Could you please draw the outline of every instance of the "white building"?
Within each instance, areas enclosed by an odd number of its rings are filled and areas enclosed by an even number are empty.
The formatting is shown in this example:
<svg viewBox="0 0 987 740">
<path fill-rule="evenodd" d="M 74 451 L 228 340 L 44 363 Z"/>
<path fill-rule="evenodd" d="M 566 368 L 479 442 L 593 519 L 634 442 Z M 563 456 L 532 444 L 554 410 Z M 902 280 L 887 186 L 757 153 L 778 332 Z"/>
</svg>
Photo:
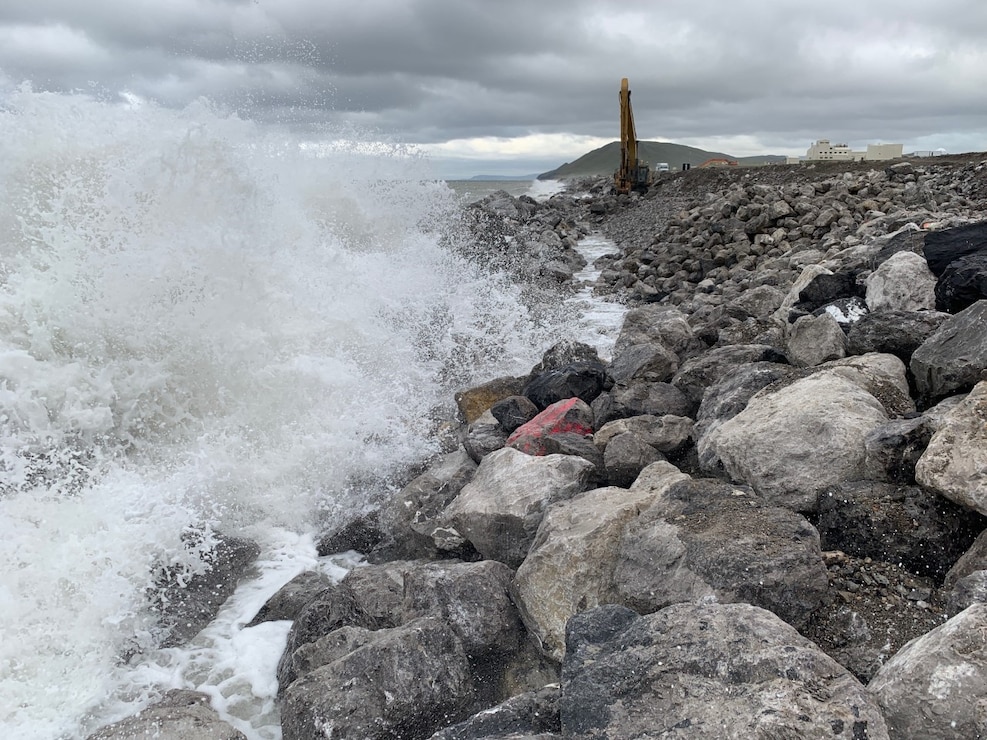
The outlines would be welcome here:
<svg viewBox="0 0 987 740">
<path fill-rule="evenodd" d="M 877 161 L 902 158 L 903 144 L 870 144 L 865 151 L 854 151 L 846 144 L 833 144 L 827 139 L 820 139 L 812 144 L 808 149 L 804 161 Z"/>
</svg>

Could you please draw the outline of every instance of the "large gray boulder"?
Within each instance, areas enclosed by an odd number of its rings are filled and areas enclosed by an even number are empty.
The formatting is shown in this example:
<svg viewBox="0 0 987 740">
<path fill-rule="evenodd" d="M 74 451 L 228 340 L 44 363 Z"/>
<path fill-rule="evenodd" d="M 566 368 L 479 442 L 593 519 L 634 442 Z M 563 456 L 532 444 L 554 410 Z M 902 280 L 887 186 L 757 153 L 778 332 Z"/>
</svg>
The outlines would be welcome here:
<svg viewBox="0 0 987 740">
<path fill-rule="evenodd" d="M 617 601 L 641 613 L 650 613 L 679 602 L 746 602 L 768 609 L 795 627 L 804 625 L 813 611 L 820 605 L 828 589 L 827 572 L 822 560 L 818 533 L 801 515 L 777 506 L 769 506 L 751 493 L 715 480 L 680 480 L 662 490 L 651 506 L 625 526 L 612 576 Z"/>
<path fill-rule="evenodd" d="M 644 305 L 629 309 L 626 314 L 614 348 L 614 356 L 620 355 L 625 348 L 637 345 L 659 343 L 682 359 L 705 349 L 705 345 L 696 337 L 685 313 L 677 308 L 658 305 Z"/>
<path fill-rule="evenodd" d="M 815 507 L 818 494 L 828 486 L 853 478 L 865 458 L 864 442 L 869 432 L 889 420 L 883 404 L 863 387 L 862 379 L 833 372 L 820 371 L 780 389 L 762 392 L 751 399 L 744 410 L 706 434 L 699 452 L 709 460 L 719 459 L 733 480 L 748 483 L 769 502 L 799 511 L 812 511 Z"/>
<path fill-rule="evenodd" d="M 398 737 L 425 737 L 444 726 L 466 718 L 476 695 L 466 651 L 454 630 L 439 618 L 429 617 L 416 620 L 395 628 L 371 631 L 348 627 L 342 628 L 320 639 L 318 647 L 321 665 L 309 671 L 293 682 L 283 694 L 281 704 L 282 727 L 284 740 L 308 740 L 319 737 L 360 738 L 382 740 Z"/>
<path fill-rule="evenodd" d="M 678 604 L 642 618 L 624 607 L 606 606 L 584 612 L 569 622 L 560 711 L 564 738 L 610 740 L 651 737 L 697 740 L 802 738 L 860 740 L 881 740 L 889 736 L 875 700 L 851 674 L 772 613 L 747 604 Z"/>
<path fill-rule="evenodd" d="M 829 361 L 846 357 L 847 343 L 846 336 L 837 320 L 830 313 L 824 312 L 819 315 L 807 315 L 799 318 L 786 329 L 786 353 L 792 364 L 803 367 L 813 367 Z"/>
<path fill-rule="evenodd" d="M 977 602 L 939 627 L 910 642 L 885 664 L 870 682 L 868 688 L 880 703 L 892 737 L 901 739 L 920 738 L 931 740 L 962 740 L 987 737 L 987 605 Z"/>
<path fill-rule="evenodd" d="M 500 701 L 528 684 L 528 673 L 537 668 L 523 645 L 523 626 L 509 592 L 513 572 L 504 564 L 494 561 L 464 562 L 453 560 L 436 561 L 397 561 L 353 569 L 339 585 L 320 592 L 302 612 L 289 634 L 287 648 L 279 666 L 279 680 L 282 690 L 303 675 L 335 659 L 341 634 L 351 641 L 383 628 L 393 628 L 422 617 L 436 617 L 451 628 L 459 639 L 476 672 L 477 692 L 489 703 Z"/>
<path fill-rule="evenodd" d="M 924 258 L 910 251 L 903 251 L 895 254 L 882 263 L 866 280 L 866 302 L 870 311 L 887 310 L 912 311 L 931 310 L 935 308 L 935 291 L 936 279 Z"/>
<path fill-rule="evenodd" d="M 594 436 L 594 443 L 601 449 L 605 449 L 612 438 L 625 433 L 633 433 L 647 444 L 664 454 L 678 451 L 688 444 L 693 432 L 693 420 L 687 417 L 670 415 L 660 417 L 649 415 L 642 415 L 633 417 L 611 421 L 601 427 Z"/>
<path fill-rule="evenodd" d="M 409 483 L 382 508 L 379 515 L 379 524 L 385 535 L 384 542 L 376 547 L 374 555 L 378 559 L 389 559 L 426 557 L 435 553 L 435 546 L 432 537 L 433 532 L 440 523 L 439 518 L 444 509 L 459 493 L 472 477 L 477 467 L 476 462 L 461 448 L 436 459 L 427 470 Z"/>
<path fill-rule="evenodd" d="M 987 515 L 987 401 L 987 380 L 977 384 L 969 394 L 949 412 L 942 426 L 932 437 L 928 446 L 916 465 L 915 476 L 919 483 L 962 505 Z"/>
<path fill-rule="evenodd" d="M 691 416 L 694 406 L 682 392 L 672 384 L 664 382 L 651 382 L 635 380 L 627 385 L 616 384 L 610 392 L 602 394 L 593 401 L 592 408 L 597 428 L 613 420 L 643 415 L 663 416 L 667 415 L 684 416 Z"/>
<path fill-rule="evenodd" d="M 679 360 L 676 354 L 659 343 L 655 342 L 648 344 L 633 345 L 623 349 L 613 360 L 609 369 L 610 374 L 615 382 L 625 384 L 637 379 L 655 382 L 665 382 L 670 380 L 678 368 Z"/>
<path fill-rule="evenodd" d="M 137 738 L 154 738 L 158 740 L 247 740 L 243 734 L 227 723 L 221 720 L 218 714 L 209 704 L 209 696 L 190 690 L 173 690 L 166 693 L 160 700 L 133 716 L 104 727 L 89 735 L 87 740 L 133 740 Z"/>
<path fill-rule="evenodd" d="M 715 452 L 715 445 L 711 444 L 711 432 L 745 409 L 750 399 L 759 391 L 775 382 L 791 377 L 797 371 L 789 365 L 772 362 L 757 362 L 739 365 L 730 373 L 708 388 L 696 416 L 696 422 L 693 432 L 695 438 L 700 468 L 711 473 L 719 470 L 720 462 Z"/>
<path fill-rule="evenodd" d="M 851 380 L 869 393 L 879 401 L 888 415 L 892 417 L 902 416 L 914 412 L 916 407 L 911 397 L 904 363 L 894 355 L 878 353 L 871 353 L 865 355 L 849 357 L 828 363 L 820 368 L 823 372 Z"/>
<path fill-rule="evenodd" d="M 559 714 L 560 688 L 557 683 L 515 696 L 497 706 L 486 709 L 459 724 L 443 729 L 431 736 L 430 740 L 550 740 L 554 738 L 562 739 Z"/>
<path fill-rule="evenodd" d="M 983 378 L 983 374 L 987 367 L 987 300 L 981 300 L 950 318 L 911 355 L 910 368 L 914 376 L 917 389 L 922 396 L 934 400 L 952 394 L 968 390 Z"/>
<path fill-rule="evenodd" d="M 785 292 L 774 286 L 762 285 L 744 291 L 735 299 L 731 301 L 729 305 L 751 317 L 758 318 L 770 315 L 780 307 L 786 296 Z"/>
<path fill-rule="evenodd" d="M 597 467 L 583 458 L 557 454 L 535 457 L 511 448 L 503 448 L 484 457 L 473 478 L 443 513 L 444 528 L 435 532 L 440 549 L 456 549 L 452 544 L 468 541 L 485 558 L 500 561 L 515 569 L 524 560 L 545 511 L 551 503 L 568 499 L 586 489 Z"/>
<path fill-rule="evenodd" d="M 567 620 L 581 610 L 612 601 L 614 597 L 611 584 L 621 535 L 625 525 L 647 507 L 666 487 L 689 477 L 669 463 L 662 461 L 648 467 L 631 490 L 614 487 L 595 489 L 553 506 L 547 512 L 531 550 L 515 575 L 514 586 L 515 599 L 528 630 L 537 640 L 543 651 L 555 660 L 561 660 L 564 649 L 564 631 Z"/>
<path fill-rule="evenodd" d="M 672 379 L 671 383 L 681 390 L 691 402 L 697 404 L 703 401 L 706 389 L 727 377 L 731 377 L 739 365 L 758 362 L 786 363 L 787 359 L 772 346 L 760 344 L 741 344 L 714 348 L 685 362 Z"/>
<path fill-rule="evenodd" d="M 461 640 L 465 651 L 471 659 L 490 661 L 492 655 L 502 655 L 517 651 L 522 635 L 522 625 L 516 608 L 511 600 L 509 593 L 513 572 L 503 563 L 488 560 L 477 562 L 442 561 L 431 563 L 418 563 L 407 571 L 403 585 L 404 597 L 402 606 L 404 619 L 409 620 L 421 616 L 437 615 L 451 626 Z"/>
<path fill-rule="evenodd" d="M 645 467 L 664 458 L 658 451 L 637 434 L 629 431 L 615 436 L 609 440 L 603 454 L 603 465 L 607 482 L 613 486 L 629 487 Z"/>
<path fill-rule="evenodd" d="M 374 609 L 374 595 L 361 604 L 356 593 L 364 594 L 354 590 L 345 583 L 335 584 L 316 593 L 298 613 L 289 632 L 284 651 L 279 661 L 277 672 L 280 693 L 301 675 L 310 668 L 310 661 L 304 649 L 329 634 L 343 627 L 357 627 L 373 630 L 383 626 L 393 626 L 397 623 L 391 615 L 396 611 L 392 606 L 401 603 L 395 598 L 386 600 L 387 606 L 382 609 Z"/>
<path fill-rule="evenodd" d="M 478 463 L 489 454 L 504 447 L 508 438 L 508 434 L 501 426 L 491 411 L 487 409 L 462 432 L 462 445 L 471 458 Z"/>
</svg>

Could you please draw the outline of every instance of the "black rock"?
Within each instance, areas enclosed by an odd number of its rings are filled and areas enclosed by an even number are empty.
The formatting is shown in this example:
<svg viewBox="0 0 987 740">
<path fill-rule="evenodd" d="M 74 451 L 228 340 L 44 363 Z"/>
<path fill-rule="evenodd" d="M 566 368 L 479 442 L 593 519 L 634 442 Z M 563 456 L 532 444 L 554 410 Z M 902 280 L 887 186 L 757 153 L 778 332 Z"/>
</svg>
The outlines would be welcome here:
<svg viewBox="0 0 987 740">
<path fill-rule="evenodd" d="M 812 315 L 817 316 L 828 312 L 846 332 L 869 311 L 864 299 L 859 297 L 845 297 L 829 302 L 812 311 Z"/>
<path fill-rule="evenodd" d="M 601 363 L 589 362 L 576 362 L 557 369 L 545 371 L 534 378 L 524 388 L 521 394 L 528 398 L 540 409 L 544 409 L 556 402 L 574 397 L 578 397 L 589 404 L 602 393 L 607 383 L 608 376 L 606 369 Z"/>
<path fill-rule="evenodd" d="M 979 300 L 987 298 L 987 249 L 983 252 L 964 256 L 951 262 L 940 276 L 935 287 L 936 308 L 947 313 L 956 313 L 963 310 Z"/>
<path fill-rule="evenodd" d="M 797 307 L 807 312 L 811 312 L 822 306 L 842 298 L 860 297 L 862 293 L 857 284 L 855 274 L 843 272 L 828 274 L 820 274 L 814 277 L 808 285 L 801 290 Z"/>
<path fill-rule="evenodd" d="M 934 401 L 955 393 L 967 391 L 984 378 L 987 367 L 987 333 L 983 330 L 987 322 L 987 300 L 981 300 L 946 320 L 935 333 L 913 352 L 909 365 L 919 393 L 925 401 Z"/>
<path fill-rule="evenodd" d="M 930 269 L 937 277 L 943 274 L 949 264 L 958 258 L 968 255 L 987 252 L 987 220 L 940 231 L 931 232 L 926 235 L 924 246 L 924 254 Z"/>
<path fill-rule="evenodd" d="M 494 404 L 490 410 L 504 431 L 509 434 L 535 417 L 539 411 L 538 407 L 528 398 L 524 396 L 510 396 Z"/>
<path fill-rule="evenodd" d="M 904 251 L 911 251 L 921 255 L 927 233 L 919 230 L 905 229 L 891 237 L 874 258 L 872 268 L 875 268 L 895 254 Z"/>
<path fill-rule="evenodd" d="M 863 481 L 843 484 L 822 493 L 819 498 L 816 523 L 823 550 L 841 550 L 849 554 L 891 563 L 900 563 L 911 572 L 940 580 L 963 553 L 968 549 L 985 526 L 985 517 L 969 511 L 934 493 L 915 486 L 900 486 L 890 483 Z"/>
<path fill-rule="evenodd" d="M 873 352 L 893 354 L 907 364 L 913 352 L 937 330 L 948 317 L 948 314 L 929 311 L 916 311 L 880 310 L 865 315 L 852 325 L 848 334 L 848 347 L 850 355 L 858 355 Z"/>
</svg>

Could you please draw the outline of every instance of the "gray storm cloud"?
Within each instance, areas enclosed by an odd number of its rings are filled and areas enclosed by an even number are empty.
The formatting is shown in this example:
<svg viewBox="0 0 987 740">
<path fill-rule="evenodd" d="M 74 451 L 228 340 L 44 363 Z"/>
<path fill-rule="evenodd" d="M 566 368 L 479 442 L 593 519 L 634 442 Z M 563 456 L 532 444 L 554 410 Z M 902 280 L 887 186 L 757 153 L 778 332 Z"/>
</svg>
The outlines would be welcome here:
<svg viewBox="0 0 987 740">
<path fill-rule="evenodd" d="M 0 70 L 8 85 L 29 81 L 36 90 L 77 91 L 113 96 L 125 91 L 176 108 L 202 96 L 249 118 L 316 131 L 336 124 L 356 124 L 406 142 L 435 146 L 462 139 L 556 135 L 614 138 L 616 94 L 621 76 L 630 77 L 639 136 L 698 144 L 708 141 L 777 153 L 802 149 L 819 136 L 854 142 L 897 141 L 916 146 L 937 144 L 955 151 L 985 149 L 987 54 L 980 40 L 987 34 L 987 5 L 977 0 L 834 1 L 827 3 L 699 0 L 617 4 L 591 1 L 369 0 L 359 3 L 319 0 L 96 0 L 88 4 L 69 0 L 16 1 L 0 7 Z"/>
</svg>

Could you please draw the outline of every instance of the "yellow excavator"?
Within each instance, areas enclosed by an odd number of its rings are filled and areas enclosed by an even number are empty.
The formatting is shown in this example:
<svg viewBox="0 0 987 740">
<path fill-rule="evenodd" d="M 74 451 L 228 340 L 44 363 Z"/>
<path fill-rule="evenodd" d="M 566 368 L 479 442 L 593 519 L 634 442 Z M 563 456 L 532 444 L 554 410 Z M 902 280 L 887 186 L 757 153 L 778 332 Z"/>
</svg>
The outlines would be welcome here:
<svg viewBox="0 0 987 740">
<path fill-rule="evenodd" d="M 627 194 L 633 191 L 645 193 L 653 182 L 653 176 L 647 163 L 638 159 L 637 152 L 638 147 L 631 105 L 629 84 L 627 78 L 622 78 L 619 96 L 621 132 L 620 145 L 620 163 L 619 168 L 614 174 L 614 189 L 619 194 Z"/>
</svg>

